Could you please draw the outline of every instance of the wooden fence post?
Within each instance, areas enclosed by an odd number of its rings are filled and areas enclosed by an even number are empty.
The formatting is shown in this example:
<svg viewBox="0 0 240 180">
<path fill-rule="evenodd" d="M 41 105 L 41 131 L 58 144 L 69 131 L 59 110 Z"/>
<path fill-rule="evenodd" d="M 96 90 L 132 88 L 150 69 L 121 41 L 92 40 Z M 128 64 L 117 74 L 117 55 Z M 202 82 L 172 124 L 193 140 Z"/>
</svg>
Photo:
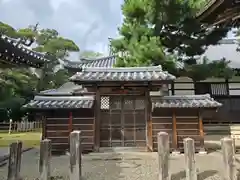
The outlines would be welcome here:
<svg viewBox="0 0 240 180">
<path fill-rule="evenodd" d="M 82 166 L 81 161 L 81 131 L 74 131 L 70 133 L 70 180 L 80 180 L 81 178 L 81 170 Z"/>
<path fill-rule="evenodd" d="M 45 139 L 41 141 L 40 148 L 40 155 L 39 168 L 40 176 L 40 180 L 47 180 L 51 179 L 50 165 L 51 157 L 51 140 L 47 139 Z"/>
<path fill-rule="evenodd" d="M 195 157 L 195 147 L 194 140 L 190 138 L 185 138 L 184 141 L 184 151 L 186 167 L 186 180 L 197 180 L 197 173 Z"/>
<path fill-rule="evenodd" d="M 234 165 L 235 165 L 235 157 L 234 146 L 233 139 L 231 138 L 226 137 L 221 139 L 221 146 L 223 158 L 224 170 L 223 174 L 224 178 L 224 179 L 228 179 L 235 180 L 237 179 L 236 169 Z"/>
<path fill-rule="evenodd" d="M 169 178 L 168 170 L 169 168 L 169 137 L 168 133 L 164 132 L 159 132 L 157 136 L 158 140 L 158 148 L 159 166 L 159 180 L 168 180 Z"/>
<path fill-rule="evenodd" d="M 12 124 L 13 122 L 11 118 L 9 122 L 9 127 L 8 134 L 11 134 L 12 128 Z"/>
<path fill-rule="evenodd" d="M 9 159 L 8 170 L 8 180 L 19 180 L 20 178 L 21 159 L 22 147 L 22 142 L 18 141 L 20 142 L 15 142 L 10 145 Z"/>
<path fill-rule="evenodd" d="M 19 141 L 17 143 L 17 160 L 16 158 L 17 164 L 16 163 L 17 167 L 16 178 L 17 180 L 21 179 L 20 175 L 21 167 L 22 153 L 22 143 L 23 142 Z"/>
</svg>

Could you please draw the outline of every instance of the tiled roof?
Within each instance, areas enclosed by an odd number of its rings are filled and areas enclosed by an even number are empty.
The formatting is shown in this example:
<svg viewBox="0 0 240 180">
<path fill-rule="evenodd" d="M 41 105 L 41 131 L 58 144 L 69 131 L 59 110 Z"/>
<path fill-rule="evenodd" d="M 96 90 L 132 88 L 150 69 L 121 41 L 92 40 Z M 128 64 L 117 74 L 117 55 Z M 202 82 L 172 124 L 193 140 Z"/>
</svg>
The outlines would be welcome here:
<svg viewBox="0 0 240 180">
<path fill-rule="evenodd" d="M 162 70 L 161 66 L 153 66 L 151 67 L 136 67 L 116 68 L 87 68 L 83 68 L 81 72 L 76 73 L 75 75 L 70 78 L 71 81 L 78 82 L 89 82 L 110 81 L 153 81 L 170 80 L 174 80 L 175 76 L 172 75 L 167 72 Z"/>
<path fill-rule="evenodd" d="M 175 96 L 168 96 L 160 97 L 156 98 L 152 97 L 152 107 L 155 108 L 216 108 L 222 106 L 222 104 L 216 101 L 212 98 L 211 98 L 209 94 L 204 94 L 206 95 L 193 95 Z"/>
<path fill-rule="evenodd" d="M 63 84 L 63 85 L 56 89 L 45 90 L 40 92 L 39 95 L 50 96 L 72 95 L 72 94 L 76 93 L 80 93 L 87 92 L 86 88 L 84 88 L 80 85 L 78 85 L 72 82 L 67 82 Z"/>
<path fill-rule="evenodd" d="M 59 96 L 61 97 L 53 96 L 55 97 L 49 96 L 35 96 L 34 100 L 23 106 L 23 108 L 34 109 L 47 109 L 66 108 L 70 109 L 79 108 L 92 108 L 92 107 L 94 103 L 94 96 Z"/>
<path fill-rule="evenodd" d="M 109 67 L 109 68 L 113 67 L 116 61 L 116 60 L 115 56 L 107 56 L 109 57 L 105 57 L 94 59 L 83 59 L 82 61 L 76 62 L 65 60 L 64 63 L 64 67 L 68 69 L 79 69 L 89 67 Z"/>
<path fill-rule="evenodd" d="M 29 48 L 22 44 L 21 44 L 19 40 L 8 37 L 4 35 L 0 35 L 0 57 L 7 62 L 14 64 L 26 64 L 32 67 L 38 67 L 42 66 L 45 62 L 49 61 L 49 60 L 45 58 L 45 54 L 41 53 L 28 49 Z"/>
</svg>

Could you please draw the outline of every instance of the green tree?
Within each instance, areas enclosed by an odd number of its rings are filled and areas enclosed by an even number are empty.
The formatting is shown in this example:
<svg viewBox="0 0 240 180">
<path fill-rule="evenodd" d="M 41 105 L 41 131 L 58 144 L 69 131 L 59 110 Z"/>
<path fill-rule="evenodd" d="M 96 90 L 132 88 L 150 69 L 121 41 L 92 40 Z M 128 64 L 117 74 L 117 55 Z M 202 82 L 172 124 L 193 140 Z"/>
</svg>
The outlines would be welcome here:
<svg viewBox="0 0 240 180">
<path fill-rule="evenodd" d="M 59 65 L 61 59 L 67 58 L 71 52 L 77 52 L 79 51 L 79 47 L 71 40 L 66 38 L 61 37 L 57 31 L 53 29 L 39 29 L 35 30 L 32 26 L 31 28 L 23 29 L 21 31 L 33 32 L 31 33 L 34 34 L 35 43 L 37 46 L 34 50 L 39 52 L 46 53 L 46 57 L 51 61 L 43 68 L 42 72 L 43 72 L 41 76 L 37 87 L 37 91 L 40 91 L 51 88 L 57 88 L 56 86 L 60 84 L 58 83 L 54 83 L 56 78 L 61 79 L 61 78 L 66 78 L 66 71 L 64 75 L 61 71 L 61 73 L 57 73 L 55 70 L 56 66 Z M 62 83 L 66 81 L 66 79 L 63 79 Z M 59 75 L 61 77 L 59 78 L 58 77 Z"/>
<path fill-rule="evenodd" d="M 7 24 L 2 22 L 0 22 L 0 35 L 3 35 L 1 34 L 5 35 L 15 38 L 19 37 L 16 30 L 14 28 Z"/>
<path fill-rule="evenodd" d="M 229 66 L 230 61 L 223 58 L 224 59 L 216 60 L 211 60 L 211 61 L 206 57 L 204 57 L 201 63 L 194 64 L 190 65 L 186 65 L 185 69 L 184 70 L 185 75 L 191 78 L 195 81 L 198 81 L 203 80 L 209 77 L 216 77 L 228 79 L 232 77 L 234 75 L 234 71 Z"/>
<path fill-rule="evenodd" d="M 68 80 L 69 76 L 68 72 L 63 69 L 56 71 L 56 66 L 60 64 L 60 59 L 64 59 L 68 56 L 70 52 L 75 52 L 79 51 L 78 46 L 71 40 L 61 37 L 56 30 L 50 29 L 38 29 L 38 24 L 21 29 L 17 30 L 7 24 L 0 22 L 0 33 L 8 36 L 12 38 L 16 38 L 25 45 L 30 47 L 34 43 L 37 47 L 33 49 L 40 52 L 46 53 L 46 57 L 51 60 L 43 69 L 43 76 L 41 76 L 39 81 L 39 76 L 27 67 L 18 67 L 1 63 L 0 66 L 0 109 L 4 110 L 0 115 L 2 118 L 7 109 L 10 113 L 10 117 L 19 120 L 22 115 L 22 111 L 20 109 L 22 105 L 34 97 L 35 93 L 42 90 L 53 88 L 57 88 Z"/>
<path fill-rule="evenodd" d="M 238 29 L 234 31 L 234 34 L 236 38 L 236 43 L 238 46 L 236 50 L 239 52 L 240 52 L 240 28 L 238 28 Z"/>
<path fill-rule="evenodd" d="M 122 12 L 124 16 L 124 19 L 123 23 L 119 29 L 120 37 L 111 41 L 112 51 L 117 54 L 120 54 L 117 62 L 117 66 L 131 66 L 162 65 L 165 70 L 171 69 L 172 72 L 174 70 L 176 61 L 184 61 L 185 64 L 197 64 L 196 56 L 202 55 L 208 45 L 215 44 L 226 35 L 230 28 L 231 27 L 216 27 L 208 28 L 202 24 L 201 24 L 194 18 L 197 11 L 203 4 L 203 0 L 193 1 L 172 0 L 168 1 L 148 0 L 125 0 L 122 8 Z M 176 59 L 168 58 L 168 54 L 175 55 Z"/>
<path fill-rule="evenodd" d="M 103 54 L 98 52 L 96 52 L 89 50 L 87 50 L 80 53 L 80 59 L 93 59 L 98 58 L 103 56 Z"/>
</svg>

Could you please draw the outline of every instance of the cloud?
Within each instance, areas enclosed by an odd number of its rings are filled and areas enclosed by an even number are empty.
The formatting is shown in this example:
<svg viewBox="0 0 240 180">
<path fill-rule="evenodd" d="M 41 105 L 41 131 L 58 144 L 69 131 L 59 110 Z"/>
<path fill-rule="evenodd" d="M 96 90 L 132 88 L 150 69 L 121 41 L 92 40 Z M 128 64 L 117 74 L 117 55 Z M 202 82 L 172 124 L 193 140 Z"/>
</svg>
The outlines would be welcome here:
<svg viewBox="0 0 240 180">
<path fill-rule="evenodd" d="M 63 36 L 73 40 L 77 43 L 82 50 L 87 49 L 107 53 L 108 38 L 117 37 L 117 27 L 122 23 L 121 6 L 124 0 L 106 0 L 102 1 L 96 0 L 50 0 L 46 1 L 20 0 L 0 0 L 0 20 L 9 24 L 16 28 L 21 28 L 38 23 L 39 21 L 41 28 L 54 28 Z"/>
</svg>

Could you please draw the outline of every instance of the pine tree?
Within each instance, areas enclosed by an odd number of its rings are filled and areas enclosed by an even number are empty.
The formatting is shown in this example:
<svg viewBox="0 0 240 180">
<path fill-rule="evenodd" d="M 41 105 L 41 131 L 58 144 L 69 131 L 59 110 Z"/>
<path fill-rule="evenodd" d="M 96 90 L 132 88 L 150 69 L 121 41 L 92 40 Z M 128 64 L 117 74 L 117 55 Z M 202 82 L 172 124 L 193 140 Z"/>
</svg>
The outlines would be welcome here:
<svg viewBox="0 0 240 180">
<path fill-rule="evenodd" d="M 207 46 L 217 44 L 220 39 L 224 38 L 231 27 L 212 27 L 210 28 L 200 23 L 194 18 L 196 13 L 201 7 L 203 2 L 202 0 L 194 1 L 170 0 L 166 1 L 152 0 L 125 0 L 122 6 L 122 12 L 124 16 L 124 20 L 123 23 L 119 29 L 120 38 L 115 39 L 111 41 L 111 46 L 114 53 L 119 54 L 116 66 L 137 66 L 162 65 L 163 69 L 167 70 L 177 75 L 180 73 L 175 67 L 176 61 L 180 61 L 189 66 L 197 65 L 197 58 L 205 52 Z"/>
</svg>

